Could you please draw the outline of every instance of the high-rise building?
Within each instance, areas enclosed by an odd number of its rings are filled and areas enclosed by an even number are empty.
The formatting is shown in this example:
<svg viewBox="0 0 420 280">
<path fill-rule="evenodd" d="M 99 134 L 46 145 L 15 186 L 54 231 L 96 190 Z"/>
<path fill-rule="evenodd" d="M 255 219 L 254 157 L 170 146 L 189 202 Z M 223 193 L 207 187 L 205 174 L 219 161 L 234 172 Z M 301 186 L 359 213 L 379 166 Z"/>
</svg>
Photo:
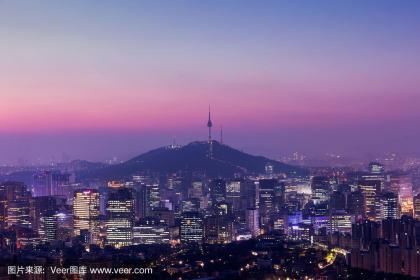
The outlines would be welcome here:
<svg viewBox="0 0 420 280">
<path fill-rule="evenodd" d="M 51 213 L 55 213 L 58 209 L 56 197 L 48 196 L 38 196 L 40 197 L 35 197 L 31 199 L 31 207 L 30 205 L 31 210 L 32 228 L 37 232 L 39 232 L 41 228 L 41 218 L 47 214 L 51 215 Z"/>
<path fill-rule="evenodd" d="M 331 189 L 329 180 L 327 177 L 321 176 L 316 176 L 312 178 L 311 186 L 312 192 L 312 199 L 315 205 L 324 203 L 328 201 Z"/>
<path fill-rule="evenodd" d="M 143 184 L 136 186 L 136 216 L 142 218 L 150 216 L 152 210 L 160 207 L 160 191 L 159 184 L 153 183 Z"/>
<path fill-rule="evenodd" d="M 133 245 L 142 244 L 162 244 L 169 243 L 170 239 L 169 231 L 168 226 L 157 219 L 153 218 L 145 218 L 140 220 L 139 224 L 133 227 Z"/>
<path fill-rule="evenodd" d="M 254 208 L 250 208 L 246 210 L 246 212 L 245 217 L 247 229 L 249 230 L 253 238 L 259 235 L 260 234 L 259 215 L 259 209 Z"/>
<path fill-rule="evenodd" d="M 203 240 L 204 232 L 204 228 L 203 219 L 200 213 L 196 212 L 186 212 L 181 214 L 180 233 L 180 238 L 182 243 L 201 243 Z"/>
<path fill-rule="evenodd" d="M 39 233 L 41 241 L 44 242 L 51 242 L 55 240 L 57 240 L 57 234 L 58 228 L 57 217 L 54 211 L 50 211 L 43 214 L 40 219 L 40 225 L 38 233 Z"/>
<path fill-rule="evenodd" d="M 10 227 L 14 226 L 26 228 L 31 228 L 32 226 L 30 212 L 30 207 L 29 200 L 13 200 L 8 203 L 7 208 L 7 226 Z"/>
<path fill-rule="evenodd" d="M 414 218 L 420 220 L 420 194 L 417 194 L 413 199 L 414 214 Z"/>
<path fill-rule="evenodd" d="M 398 198 L 401 209 L 401 213 L 402 215 L 413 216 L 413 187 L 412 178 L 408 176 L 400 176 L 398 179 Z"/>
<path fill-rule="evenodd" d="M 275 190 L 279 183 L 277 179 L 262 179 L 258 181 L 258 190 L 259 196 L 258 203 L 259 213 L 262 218 L 263 224 L 268 224 L 270 214 L 275 213 Z"/>
<path fill-rule="evenodd" d="M 0 185 L 0 196 L 2 200 L 0 204 L 1 207 L 0 212 L 0 222 L 3 221 L 3 224 L 7 227 L 13 227 L 11 226 L 26 228 L 32 228 L 32 221 L 30 213 L 30 204 L 31 194 L 23 183 L 15 182 L 6 182 Z"/>
<path fill-rule="evenodd" d="M 90 243 L 99 244 L 99 226 L 100 204 L 100 195 L 98 191 L 94 189 L 81 189 L 74 192 L 73 206 L 74 224 L 74 235 L 79 236 L 82 230 L 87 230 L 90 234 Z"/>
<path fill-rule="evenodd" d="M 364 215 L 367 219 L 375 221 L 376 220 L 380 220 L 380 206 L 379 195 L 381 191 L 381 182 L 373 180 L 363 181 L 359 181 L 358 186 L 363 195 L 364 199 Z"/>
<path fill-rule="evenodd" d="M 226 201 L 230 203 L 232 206 L 233 211 L 236 211 L 240 209 L 241 203 L 241 186 L 243 182 L 239 180 L 233 180 L 235 181 L 231 181 L 227 182 L 226 187 Z"/>
<path fill-rule="evenodd" d="M 205 230 L 205 242 L 210 244 L 221 243 L 230 243 L 233 238 L 233 224 L 232 219 L 228 216 L 219 216 L 215 215 L 215 216 L 206 217 L 204 226 Z"/>
<path fill-rule="evenodd" d="M 111 190 L 109 194 L 107 204 L 106 238 L 107 244 L 118 248 L 131 245 L 133 238 L 133 228 L 135 216 L 134 209 L 134 202 L 131 188 L 120 187 Z"/>
<path fill-rule="evenodd" d="M 398 198 L 395 194 L 391 192 L 389 192 L 381 194 L 380 200 L 381 218 L 382 220 L 387 219 L 396 219 L 399 217 L 398 212 Z"/>
<path fill-rule="evenodd" d="M 70 174 L 64 173 L 59 172 L 61 171 L 45 171 L 37 173 L 33 176 L 33 192 L 34 196 L 58 196 L 71 197 L 72 189 L 70 183 Z"/>
<path fill-rule="evenodd" d="M 181 212 L 198 212 L 200 209 L 200 200 L 197 198 L 188 198 L 190 199 L 186 199 L 181 202 Z"/>
<path fill-rule="evenodd" d="M 224 180 L 220 179 L 215 179 L 210 182 L 210 191 L 209 189 L 211 201 L 213 205 L 217 203 L 225 200 L 226 196 L 226 183 Z"/>
<path fill-rule="evenodd" d="M 364 208 L 365 206 L 364 197 L 363 193 L 359 190 L 355 190 L 357 191 L 351 192 L 348 196 L 347 209 L 350 215 L 351 214 L 355 219 L 355 221 L 359 221 L 363 220 L 365 216 L 365 212 Z"/>
<path fill-rule="evenodd" d="M 344 210 L 337 210 L 332 213 L 331 213 L 329 226 L 328 228 L 331 233 L 339 232 L 340 233 L 351 233 L 352 228 L 351 215 L 350 215 Z"/>
</svg>

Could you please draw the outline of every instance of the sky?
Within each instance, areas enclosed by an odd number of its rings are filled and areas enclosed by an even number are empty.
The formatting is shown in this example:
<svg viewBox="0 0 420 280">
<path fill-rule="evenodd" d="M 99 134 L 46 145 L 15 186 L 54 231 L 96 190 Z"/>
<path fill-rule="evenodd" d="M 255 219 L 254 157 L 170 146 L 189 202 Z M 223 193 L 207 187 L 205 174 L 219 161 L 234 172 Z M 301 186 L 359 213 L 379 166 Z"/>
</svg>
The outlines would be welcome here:
<svg viewBox="0 0 420 280">
<path fill-rule="evenodd" d="M 103 161 L 115 157 L 126 159 L 153 148 L 169 144 L 175 139 L 180 144 L 207 139 L 207 109 L 211 104 L 215 138 L 219 140 L 219 132 L 222 125 L 225 143 L 252 153 L 275 157 L 295 151 L 315 155 L 329 152 L 352 155 L 392 152 L 420 156 L 420 2 L 412 0 L 394 1 L 132 1 L 78 1 L 48 1 L 0 0 L 0 164 L 26 160 L 30 162 L 54 160 L 65 158 Z"/>
</svg>

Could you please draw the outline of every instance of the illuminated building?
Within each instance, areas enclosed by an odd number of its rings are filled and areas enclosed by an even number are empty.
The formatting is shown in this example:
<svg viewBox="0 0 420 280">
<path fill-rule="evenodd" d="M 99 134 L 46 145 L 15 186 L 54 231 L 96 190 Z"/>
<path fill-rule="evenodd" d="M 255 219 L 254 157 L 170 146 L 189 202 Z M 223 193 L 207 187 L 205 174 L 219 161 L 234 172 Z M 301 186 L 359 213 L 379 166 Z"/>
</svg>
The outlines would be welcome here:
<svg viewBox="0 0 420 280">
<path fill-rule="evenodd" d="M 380 163 L 376 162 L 372 162 L 370 163 L 369 164 L 369 171 L 373 174 L 383 174 L 384 170 L 384 165 Z"/>
<path fill-rule="evenodd" d="M 220 202 L 213 206 L 213 213 L 216 215 L 221 215 L 219 216 L 226 215 L 232 215 L 232 208 L 230 203 L 224 202 Z"/>
<path fill-rule="evenodd" d="M 347 207 L 349 214 L 351 214 L 355 219 L 355 221 L 359 221 L 363 220 L 365 213 L 364 209 L 365 205 L 364 201 L 364 197 L 363 193 L 359 190 L 355 190 L 357 191 L 351 192 L 348 196 L 347 203 Z"/>
<path fill-rule="evenodd" d="M 57 202 L 56 197 L 48 196 L 38 196 L 40 197 L 35 197 L 31 199 L 30 204 L 31 202 L 31 210 L 32 228 L 37 232 L 39 232 L 41 227 L 40 219 L 48 213 L 55 212 L 57 209 Z"/>
<path fill-rule="evenodd" d="M 197 198 L 188 198 L 190 199 L 183 200 L 181 203 L 181 212 L 195 212 L 199 211 L 200 207 L 200 200 Z"/>
<path fill-rule="evenodd" d="M 327 202 L 329 200 L 330 190 L 331 192 L 330 183 L 327 177 L 319 176 L 315 176 L 314 178 L 313 176 L 311 183 L 312 195 L 312 199 L 315 205 Z"/>
<path fill-rule="evenodd" d="M 186 212 L 182 214 L 181 218 L 180 231 L 180 238 L 182 243 L 202 243 L 203 239 L 204 231 L 203 219 L 199 212 Z"/>
<path fill-rule="evenodd" d="M 107 244 L 119 248 L 124 246 L 128 246 L 132 244 L 133 236 L 133 228 L 135 215 L 134 214 L 134 202 L 131 190 L 127 188 L 121 187 L 112 190 L 109 194 L 107 205 L 106 238 Z"/>
<path fill-rule="evenodd" d="M 42 242 L 51 242 L 57 239 L 57 231 L 58 229 L 57 218 L 54 212 L 52 210 L 51 212 L 45 213 L 40 219 L 40 227 L 38 233 L 39 231 L 40 238 Z"/>
<path fill-rule="evenodd" d="M 1 200 L 0 207 L 1 205 L 0 214 L 0 220 L 3 224 L 3 226 L 10 227 L 14 226 L 17 227 L 28 228 L 32 228 L 32 223 L 30 213 L 30 204 L 31 194 L 23 183 L 13 182 L 7 182 L 0 185 L 0 196 Z"/>
<path fill-rule="evenodd" d="M 364 215 L 366 219 L 373 220 L 379 220 L 380 218 L 379 194 L 381 190 L 381 182 L 372 180 L 370 181 L 360 181 L 358 186 L 363 195 L 364 205 Z"/>
<path fill-rule="evenodd" d="M 65 197 L 70 198 L 72 193 L 72 189 L 70 183 L 70 174 L 64 174 L 59 171 L 45 171 L 37 173 L 33 176 L 33 181 L 34 183 L 33 188 L 33 192 L 35 197 L 40 196 L 61 196 Z"/>
<path fill-rule="evenodd" d="M 396 219 L 399 217 L 398 212 L 398 200 L 397 196 L 393 193 L 392 192 L 389 192 L 382 194 L 380 200 L 381 214 L 381 218 L 382 220 L 387 219 Z"/>
<path fill-rule="evenodd" d="M 233 211 L 239 210 L 240 208 L 240 203 L 241 197 L 240 199 L 241 188 L 242 182 L 238 180 L 234 181 L 231 181 L 226 184 L 226 201 L 230 203 L 232 206 Z"/>
<path fill-rule="evenodd" d="M 143 184 L 136 187 L 136 208 L 137 216 L 141 218 L 145 217 L 150 216 L 151 212 L 154 209 L 160 207 L 160 189 L 158 184 Z"/>
<path fill-rule="evenodd" d="M 398 186 L 399 184 L 398 192 L 399 202 L 401 209 L 401 215 L 404 215 L 413 216 L 413 188 L 412 179 L 408 176 L 400 176 L 398 179 Z"/>
<path fill-rule="evenodd" d="M 413 199 L 414 216 L 414 218 L 420 220 L 420 194 L 417 194 Z"/>
<path fill-rule="evenodd" d="M 31 228 L 32 226 L 30 214 L 30 205 L 28 200 L 16 200 L 9 202 L 7 208 L 7 226 L 10 227 L 14 226 L 26 228 Z"/>
<path fill-rule="evenodd" d="M 188 190 L 188 197 L 193 198 L 201 198 L 203 195 L 203 183 L 200 181 L 195 181 L 191 183 L 193 184 L 192 185 Z"/>
<path fill-rule="evenodd" d="M 73 208 L 74 224 L 74 233 L 77 237 L 81 234 L 81 230 L 87 230 L 91 234 L 90 238 L 90 243 L 98 244 L 99 240 L 99 223 L 98 219 L 100 212 L 100 196 L 98 191 L 93 189 L 82 189 L 74 192 Z"/>
<path fill-rule="evenodd" d="M 210 244 L 221 243 L 230 243 L 233 238 L 233 223 L 230 217 L 226 216 L 210 216 L 206 217 L 204 226 L 205 230 L 205 242 Z"/>
<path fill-rule="evenodd" d="M 253 237 L 255 237 L 259 235 L 260 234 L 259 215 L 259 209 L 254 208 L 250 208 L 246 210 L 245 217 L 247 229 L 248 229 L 252 236 Z"/>
<path fill-rule="evenodd" d="M 220 179 L 215 179 L 210 182 L 210 191 L 209 189 L 211 201 L 213 205 L 219 202 L 221 202 L 225 200 L 226 196 L 226 183 L 224 180 Z"/>
<path fill-rule="evenodd" d="M 162 223 L 158 220 L 153 218 L 145 218 L 137 225 L 133 227 L 133 245 L 144 244 L 162 244 L 169 243 L 170 239 L 169 231 L 167 225 Z"/>
<path fill-rule="evenodd" d="M 347 214 L 347 212 L 343 210 L 338 210 L 331 214 L 330 219 L 329 227 L 329 232 L 334 233 L 334 232 L 345 233 L 351 233 L 352 227 L 351 219 L 351 215 Z"/>
<path fill-rule="evenodd" d="M 262 179 L 258 181 L 258 189 L 259 199 L 258 203 L 259 213 L 262 219 L 262 223 L 265 225 L 269 223 L 269 215 L 275 212 L 275 194 L 276 188 L 279 184 L 278 180 L 274 179 Z"/>
</svg>

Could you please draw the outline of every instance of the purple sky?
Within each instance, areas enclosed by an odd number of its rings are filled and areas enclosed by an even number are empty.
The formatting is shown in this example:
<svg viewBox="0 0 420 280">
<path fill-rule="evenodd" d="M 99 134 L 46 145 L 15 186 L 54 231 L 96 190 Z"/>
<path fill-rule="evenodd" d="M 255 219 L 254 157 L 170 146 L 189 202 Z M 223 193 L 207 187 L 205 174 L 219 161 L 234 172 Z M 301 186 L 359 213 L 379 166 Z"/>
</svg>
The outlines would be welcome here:
<svg viewBox="0 0 420 280">
<path fill-rule="evenodd" d="M 318 155 L 328 152 L 356 155 L 389 152 L 419 154 L 420 132 L 418 124 L 420 115 L 420 2 L 414 1 L 245 1 L 238 2 L 198 1 L 88 1 L 53 1 L 31 2 L 17 0 L 0 2 L 0 163 L 14 162 L 21 157 L 30 161 L 60 160 L 65 153 L 72 159 L 106 160 L 115 156 L 125 159 L 158 146 L 169 144 L 174 136 L 180 144 L 206 138 L 207 104 L 211 105 L 216 135 L 223 124 L 226 143 L 250 152 L 272 156 L 298 151 Z"/>
</svg>

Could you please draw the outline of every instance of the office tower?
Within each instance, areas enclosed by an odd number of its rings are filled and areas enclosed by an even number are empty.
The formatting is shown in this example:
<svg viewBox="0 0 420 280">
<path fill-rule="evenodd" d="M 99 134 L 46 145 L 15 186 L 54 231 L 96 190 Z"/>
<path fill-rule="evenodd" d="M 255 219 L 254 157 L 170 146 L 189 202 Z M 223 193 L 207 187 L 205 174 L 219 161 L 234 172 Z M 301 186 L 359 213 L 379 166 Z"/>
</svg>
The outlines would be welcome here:
<svg viewBox="0 0 420 280">
<path fill-rule="evenodd" d="M 33 176 L 33 190 L 34 196 L 58 196 L 71 197 L 72 193 L 72 189 L 70 183 L 70 174 L 62 173 L 59 171 L 45 171 L 37 173 Z"/>
<path fill-rule="evenodd" d="M 3 209 L 0 209 L 0 215 L 4 216 L 1 218 L 3 222 L 6 227 L 13 227 L 11 226 L 26 228 L 32 228 L 32 220 L 30 214 L 30 204 L 31 194 L 23 183 L 15 182 L 6 182 L 0 185 L 0 197 L 2 197 L 2 201 L 1 205 Z"/>
<path fill-rule="evenodd" d="M 167 180 L 166 185 L 167 189 L 172 190 L 179 190 L 181 187 L 183 182 L 183 178 L 176 173 L 172 173 L 174 174 L 168 174 L 167 176 Z"/>
<path fill-rule="evenodd" d="M 7 225 L 9 228 L 13 226 L 27 228 L 32 228 L 31 218 L 30 213 L 30 205 L 29 200 L 14 200 L 9 202 L 8 201 L 7 210 L 7 215 L 6 222 L 7 220 Z"/>
<path fill-rule="evenodd" d="M 7 224 L 7 199 L 5 191 L 0 187 L 0 230 L 2 230 L 6 228 Z"/>
<path fill-rule="evenodd" d="M 136 187 L 136 217 L 143 218 L 149 216 L 152 210 L 160 207 L 160 191 L 159 184 L 153 183 L 148 184 L 143 184 Z"/>
<path fill-rule="evenodd" d="M 51 242 L 57 240 L 58 223 L 57 218 L 55 211 L 48 211 L 41 216 L 40 221 L 39 231 L 38 232 L 40 236 L 41 241 L 44 242 Z"/>
<path fill-rule="evenodd" d="M 57 201 L 55 197 L 49 196 L 41 196 L 39 197 L 35 197 L 31 199 L 30 204 L 31 211 L 32 227 L 36 232 L 39 232 L 41 228 L 41 218 L 49 213 L 53 212 L 54 214 L 58 210 Z"/>
<path fill-rule="evenodd" d="M 411 177 L 407 176 L 400 176 L 398 179 L 398 186 L 399 184 L 398 192 L 398 196 L 399 202 L 401 209 L 401 215 L 413 216 L 413 186 Z"/>
<path fill-rule="evenodd" d="M 90 189 L 81 189 L 74 192 L 73 208 L 74 222 L 74 234 L 77 236 L 81 235 L 81 231 L 84 230 L 88 231 L 90 234 L 90 238 L 89 236 L 90 243 L 99 244 L 99 220 L 98 220 L 100 212 L 100 195 L 98 190 Z"/>
<path fill-rule="evenodd" d="M 200 209 L 200 200 L 197 198 L 188 198 L 190 199 L 183 200 L 181 203 L 181 212 L 198 212 Z"/>
<path fill-rule="evenodd" d="M 157 208 L 153 210 L 151 214 L 151 217 L 153 217 L 162 223 L 163 223 L 171 227 L 175 225 L 175 220 L 174 211 L 172 211 L 166 208 Z"/>
<path fill-rule="evenodd" d="M 358 186 L 363 195 L 364 203 L 364 217 L 370 220 L 376 221 L 380 219 L 379 193 L 381 192 L 381 182 L 377 180 L 367 180 L 369 181 L 362 180 L 364 181 L 359 181 Z"/>
<path fill-rule="evenodd" d="M 132 190 L 124 187 L 120 187 L 118 188 L 110 189 L 107 205 L 106 238 L 107 244 L 118 248 L 131 245 L 133 237 L 133 228 L 135 216 L 134 209 L 134 202 L 132 192 Z"/>
<path fill-rule="evenodd" d="M 248 180 L 243 180 L 241 184 L 240 193 L 240 209 L 245 211 L 248 208 L 256 208 L 257 206 L 257 201 L 259 198 L 257 185 L 254 181 Z"/>
<path fill-rule="evenodd" d="M 329 202 L 329 207 L 330 211 L 339 210 L 345 210 L 346 208 L 346 199 L 345 194 L 339 191 L 335 191 L 333 192 L 332 193 Z"/>
<path fill-rule="evenodd" d="M 168 226 L 157 219 L 153 218 L 145 218 L 140 220 L 139 224 L 133 227 L 133 245 L 144 244 L 162 244 L 169 243 L 170 239 L 169 233 Z"/>
<path fill-rule="evenodd" d="M 369 172 L 372 174 L 383 174 L 384 172 L 384 165 L 380 163 L 376 162 L 372 162 L 370 163 L 369 164 Z"/>
<path fill-rule="evenodd" d="M 330 219 L 329 232 L 334 233 L 336 232 L 341 233 L 351 233 L 352 228 L 351 215 L 350 215 L 344 210 L 336 210 L 331 213 Z"/>
<path fill-rule="evenodd" d="M 202 243 L 203 239 L 204 230 L 203 219 L 200 213 L 196 212 L 186 212 L 181 214 L 180 231 L 180 239 L 182 243 Z"/>
<path fill-rule="evenodd" d="M 259 198 L 258 202 L 259 208 L 259 213 L 262 219 L 262 223 L 265 225 L 269 223 L 269 215 L 275 212 L 275 190 L 279 183 L 277 179 L 262 179 L 258 181 L 258 188 Z"/>
<path fill-rule="evenodd" d="M 226 183 L 224 180 L 220 179 L 215 179 L 211 181 L 210 184 L 209 189 L 211 202 L 213 205 L 219 202 L 221 202 L 225 200 L 226 196 Z"/>
<path fill-rule="evenodd" d="M 382 220 L 387 219 L 396 219 L 399 217 L 398 212 L 398 200 L 397 196 L 393 193 L 392 192 L 382 193 L 380 199 L 381 215 L 380 215 Z"/>
<path fill-rule="evenodd" d="M 272 177 L 274 173 L 274 168 L 273 164 L 267 163 L 265 166 L 265 173 L 268 177 Z"/>
<path fill-rule="evenodd" d="M 226 201 L 232 205 L 233 212 L 234 211 L 236 211 L 240 209 L 241 195 L 241 189 L 242 181 L 238 180 L 233 180 L 235 181 L 231 181 L 227 182 L 226 187 Z"/>
<path fill-rule="evenodd" d="M 348 202 L 347 209 L 350 215 L 351 214 L 355 219 L 355 221 L 360 221 L 364 219 L 365 215 L 365 211 L 364 209 L 365 205 L 363 193 L 359 190 L 355 190 L 357 191 L 351 192 L 348 196 Z"/>
<path fill-rule="evenodd" d="M 210 244 L 221 243 L 230 243 L 233 239 L 233 222 L 231 217 L 225 216 L 210 216 L 206 217 L 204 225 L 205 233 L 205 242 Z"/>
<path fill-rule="evenodd" d="M 420 220 L 420 194 L 417 194 L 413 199 L 414 216 L 414 218 Z"/>
<path fill-rule="evenodd" d="M 233 213 L 231 204 L 227 202 L 220 202 L 212 206 L 213 214 L 215 215 L 224 216 L 222 215 L 232 216 Z"/>
<path fill-rule="evenodd" d="M 318 204 L 324 203 L 328 201 L 331 189 L 329 180 L 327 177 L 321 176 L 316 176 L 312 178 L 311 185 L 312 195 L 312 199 L 315 205 Z"/>
<path fill-rule="evenodd" d="M 247 229 L 249 230 L 253 238 L 259 235 L 260 234 L 259 219 L 259 209 L 254 208 L 250 208 L 246 210 L 246 212 L 245 217 Z"/>
<path fill-rule="evenodd" d="M 203 193 L 203 183 L 200 181 L 193 181 L 191 186 L 188 190 L 188 197 L 191 198 L 202 198 L 204 194 Z"/>
</svg>

